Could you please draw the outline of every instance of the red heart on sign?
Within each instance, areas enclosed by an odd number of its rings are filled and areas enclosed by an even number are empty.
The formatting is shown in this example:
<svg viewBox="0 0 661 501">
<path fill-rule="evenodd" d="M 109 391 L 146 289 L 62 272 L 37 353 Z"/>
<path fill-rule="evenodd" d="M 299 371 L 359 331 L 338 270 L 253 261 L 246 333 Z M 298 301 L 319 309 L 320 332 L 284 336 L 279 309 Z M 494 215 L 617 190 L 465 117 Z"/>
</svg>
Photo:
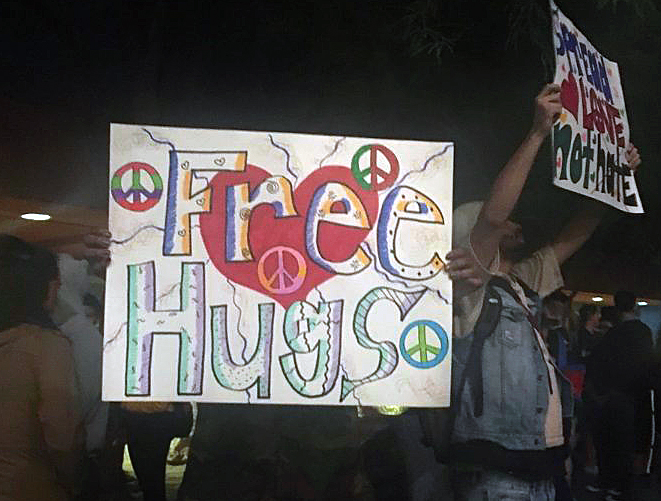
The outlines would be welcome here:
<svg viewBox="0 0 661 501">
<path fill-rule="evenodd" d="M 211 211 L 200 215 L 201 234 L 209 257 L 218 271 L 232 281 L 271 297 L 286 308 L 295 301 L 304 299 L 312 289 L 336 275 L 315 263 L 306 253 L 305 232 L 305 221 L 310 202 L 317 188 L 328 182 L 336 182 L 347 186 L 357 194 L 365 207 L 370 225 L 374 225 L 378 215 L 378 194 L 374 191 L 364 191 L 353 177 L 350 169 L 340 166 L 327 166 L 315 171 L 302 181 L 292 194 L 298 217 L 275 218 L 273 208 L 267 204 L 258 205 L 251 213 L 248 236 L 253 260 L 248 262 L 227 261 L 225 257 L 226 229 L 226 187 L 248 182 L 251 191 L 272 174 L 254 165 L 247 165 L 244 172 L 220 172 L 211 179 L 212 195 Z M 349 258 L 371 230 L 324 222 L 320 222 L 317 242 L 322 255 L 329 261 L 340 262 Z M 274 291 L 280 283 L 285 291 L 300 273 L 302 267 L 306 268 L 301 283 L 294 291 L 282 293 Z M 257 270 L 262 259 L 263 275 L 261 280 Z M 273 280 L 265 285 L 264 276 Z"/>
<path fill-rule="evenodd" d="M 579 95 L 578 86 L 573 73 L 570 72 L 567 78 L 562 81 L 561 88 L 561 100 L 562 106 L 574 116 L 578 121 L 579 105 Z"/>
</svg>

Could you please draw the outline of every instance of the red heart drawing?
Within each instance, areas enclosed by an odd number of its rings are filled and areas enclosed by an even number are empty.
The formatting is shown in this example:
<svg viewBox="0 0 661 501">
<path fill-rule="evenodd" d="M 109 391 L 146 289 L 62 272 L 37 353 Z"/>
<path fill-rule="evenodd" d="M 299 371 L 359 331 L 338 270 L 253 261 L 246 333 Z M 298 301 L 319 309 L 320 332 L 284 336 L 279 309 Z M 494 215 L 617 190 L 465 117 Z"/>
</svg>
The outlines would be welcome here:
<svg viewBox="0 0 661 501">
<path fill-rule="evenodd" d="M 265 203 L 252 210 L 248 236 L 253 260 L 248 262 L 227 261 L 225 257 L 225 226 L 226 186 L 249 182 L 251 191 L 260 183 L 272 175 L 255 165 L 247 165 L 244 172 L 235 173 L 221 172 L 215 175 L 210 182 L 212 189 L 212 200 L 211 211 L 200 215 L 201 234 L 208 254 L 215 267 L 230 280 L 273 298 L 286 308 L 295 301 L 304 299 L 312 289 L 336 275 L 315 263 L 307 254 L 305 242 L 305 219 L 310 202 L 317 188 L 330 181 L 341 183 L 350 188 L 359 196 L 365 208 L 371 227 L 376 223 L 379 208 L 377 191 L 364 191 L 353 177 L 350 169 L 342 166 L 326 166 L 311 173 L 294 191 L 294 203 L 298 216 L 275 219 L 273 208 Z M 340 262 L 350 257 L 371 230 L 321 222 L 319 229 L 318 243 L 322 255 L 329 261 Z M 294 277 L 301 264 L 295 259 L 305 259 L 306 271 L 302 284 L 294 292 L 282 294 L 267 290 L 258 276 L 258 264 L 264 254 L 264 273 L 269 277 L 276 273 L 277 257 L 281 260 L 280 264 Z M 279 246 L 295 250 L 295 255 L 286 251 L 278 253 Z"/>
<path fill-rule="evenodd" d="M 578 121 L 579 105 L 579 93 L 577 83 L 573 74 L 574 73 L 569 72 L 567 79 L 564 79 L 561 85 L 561 100 L 562 106 L 574 116 Z"/>
</svg>

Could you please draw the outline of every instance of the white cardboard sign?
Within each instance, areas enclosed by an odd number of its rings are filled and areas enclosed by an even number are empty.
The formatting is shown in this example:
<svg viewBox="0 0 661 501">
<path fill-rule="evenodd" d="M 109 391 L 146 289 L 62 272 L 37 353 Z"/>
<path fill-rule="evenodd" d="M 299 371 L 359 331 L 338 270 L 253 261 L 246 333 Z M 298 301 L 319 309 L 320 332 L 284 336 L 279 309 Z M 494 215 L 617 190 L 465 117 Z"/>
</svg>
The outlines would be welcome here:
<svg viewBox="0 0 661 501">
<path fill-rule="evenodd" d="M 627 165 L 623 154 L 631 136 L 618 65 L 604 57 L 559 9 L 551 0 L 552 23 L 556 65 L 554 82 L 560 85 L 563 110 L 559 123 L 553 127 L 553 148 L 554 154 L 553 183 L 562 188 L 593 198 L 625 212 L 636 213 L 644 212 L 634 177 Z"/>
<path fill-rule="evenodd" d="M 452 318 L 451 285 L 444 268 L 444 259 L 451 246 L 453 143 L 408 141 L 279 133 L 174 128 L 111 124 L 109 225 L 113 236 L 112 261 L 107 274 L 103 375 L 104 400 L 192 400 L 213 402 L 441 407 L 449 405 Z"/>
</svg>

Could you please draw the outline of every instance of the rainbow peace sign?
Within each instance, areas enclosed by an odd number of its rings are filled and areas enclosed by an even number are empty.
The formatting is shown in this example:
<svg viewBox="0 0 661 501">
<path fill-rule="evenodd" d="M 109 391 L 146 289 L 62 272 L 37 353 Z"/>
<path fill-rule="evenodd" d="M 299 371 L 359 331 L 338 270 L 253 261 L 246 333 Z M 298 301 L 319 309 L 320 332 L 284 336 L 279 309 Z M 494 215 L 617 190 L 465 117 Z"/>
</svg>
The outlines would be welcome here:
<svg viewBox="0 0 661 501">
<path fill-rule="evenodd" d="M 406 327 L 401 336 L 400 341 L 400 350 L 403 358 L 411 365 L 418 368 L 431 368 L 441 363 L 447 355 L 449 347 L 448 337 L 445 331 L 438 323 L 427 320 L 421 320 L 413 322 Z M 427 337 L 430 330 L 437 339 L 439 344 L 429 344 Z"/>
<path fill-rule="evenodd" d="M 396 180 L 399 173 L 399 163 L 394 153 L 385 146 L 377 144 L 367 144 L 358 149 L 352 159 L 351 166 L 352 174 L 364 190 L 377 191 L 390 187 Z M 369 151 L 369 166 L 361 170 L 360 161 L 361 157 Z M 382 169 L 379 165 L 379 157 L 384 156 L 388 164 L 388 170 Z"/>
<path fill-rule="evenodd" d="M 270 249 L 262 255 L 258 263 L 258 277 L 261 285 L 269 292 L 275 294 L 289 294 L 294 292 L 300 288 L 306 276 L 307 268 L 305 258 L 296 250 L 292 248 L 284 246 L 277 246 Z M 275 263 L 275 268 L 271 270 L 270 274 L 267 276 L 265 269 L 268 263 L 269 268 Z M 292 271 L 287 268 L 294 264 L 296 265 L 296 269 Z"/>
<path fill-rule="evenodd" d="M 131 162 L 121 167 L 116 171 L 111 180 L 111 191 L 113 199 L 121 206 L 128 210 L 139 212 L 145 211 L 156 205 L 160 199 L 163 189 L 163 185 L 162 180 L 155 168 L 148 164 L 141 162 Z M 131 173 L 131 184 L 128 190 L 124 191 L 122 187 L 122 179 L 129 170 Z M 143 171 L 150 180 L 154 188 L 150 191 L 142 184 Z"/>
</svg>

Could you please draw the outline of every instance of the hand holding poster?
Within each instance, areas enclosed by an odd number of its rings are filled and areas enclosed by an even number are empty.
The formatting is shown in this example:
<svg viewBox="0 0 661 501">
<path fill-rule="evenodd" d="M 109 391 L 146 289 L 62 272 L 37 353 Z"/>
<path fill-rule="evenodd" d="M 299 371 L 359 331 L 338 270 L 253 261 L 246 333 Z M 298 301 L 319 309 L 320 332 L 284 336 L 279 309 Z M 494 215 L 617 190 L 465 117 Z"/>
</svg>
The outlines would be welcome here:
<svg viewBox="0 0 661 501">
<path fill-rule="evenodd" d="M 558 8 L 552 0 L 551 6 L 556 65 L 554 82 L 560 85 L 563 110 L 559 123 L 553 127 L 554 174 L 553 183 L 560 187 L 595 199 L 626 212 L 643 213 L 643 208 L 633 174 L 626 165 L 624 153 L 629 141 L 630 133 L 618 65 L 602 56 L 590 42 Z"/>
<path fill-rule="evenodd" d="M 451 285 L 444 270 L 444 258 L 451 246 L 453 144 L 273 133 L 111 125 L 110 180 L 110 227 L 114 240 L 107 282 L 104 347 L 103 392 L 104 400 L 193 400 L 213 402 L 359 405 L 449 406 L 451 331 Z"/>
</svg>

